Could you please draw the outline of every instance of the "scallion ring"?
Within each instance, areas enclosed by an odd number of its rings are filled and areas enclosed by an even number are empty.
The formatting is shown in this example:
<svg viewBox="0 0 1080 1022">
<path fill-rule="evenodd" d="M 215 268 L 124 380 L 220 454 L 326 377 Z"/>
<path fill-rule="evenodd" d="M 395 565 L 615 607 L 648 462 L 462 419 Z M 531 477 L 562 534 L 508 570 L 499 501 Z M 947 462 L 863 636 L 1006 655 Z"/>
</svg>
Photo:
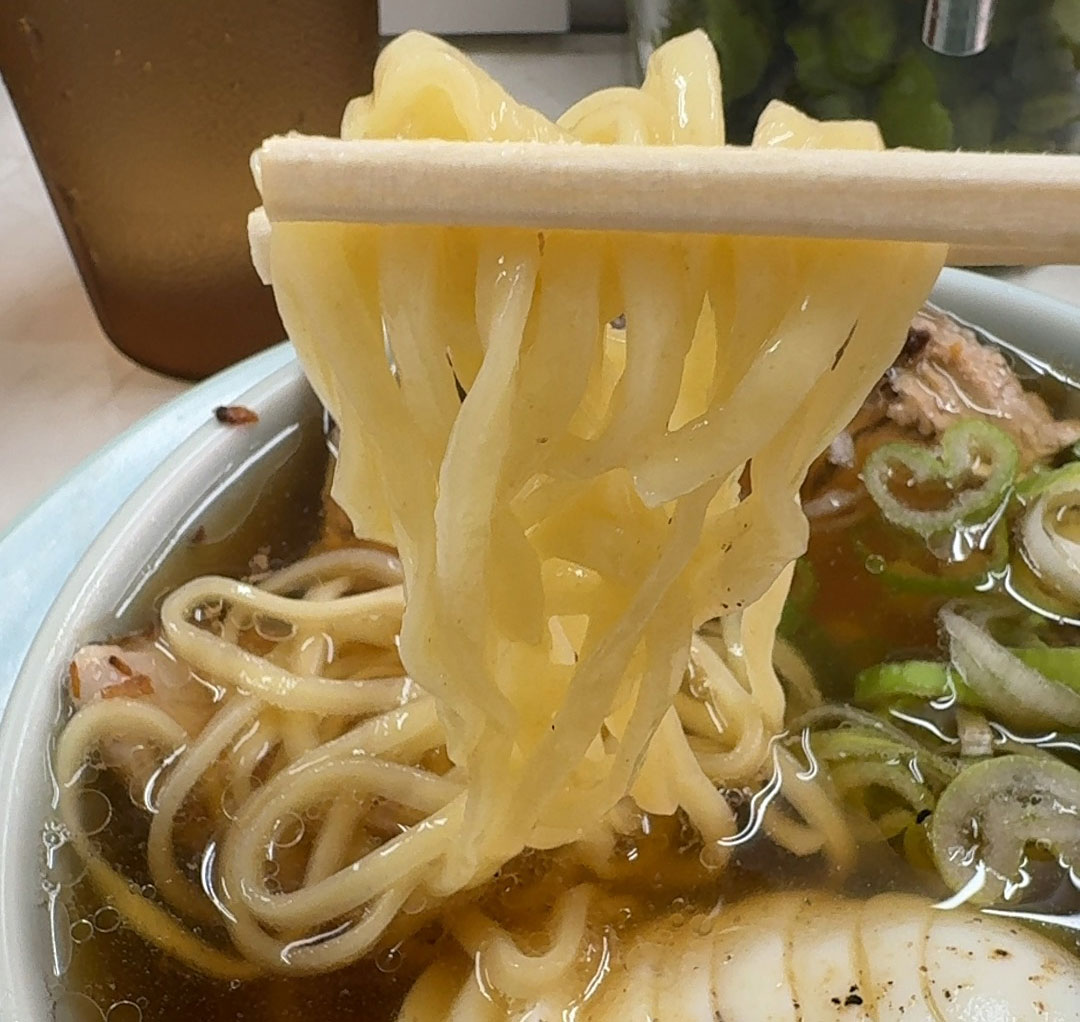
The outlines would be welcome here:
<svg viewBox="0 0 1080 1022">
<path fill-rule="evenodd" d="M 943 431 L 938 450 L 907 443 L 884 444 L 871 453 L 864 463 L 862 477 L 867 490 L 887 520 L 926 539 L 962 525 L 986 521 L 1007 497 L 1019 465 L 1019 452 L 1013 440 L 1001 430 L 981 420 L 971 419 L 958 422 Z M 910 478 L 910 484 L 940 483 L 949 490 L 951 498 L 946 506 L 933 509 L 918 508 L 904 501 L 894 492 L 891 483 L 897 469 L 903 469 Z"/>
<path fill-rule="evenodd" d="M 981 760 L 963 770 L 940 795 L 931 826 L 931 840 L 935 862 L 944 881 L 954 892 L 970 888 L 970 900 L 977 904 L 997 903 L 1023 885 L 1021 870 L 1028 845 L 1037 845 L 1055 855 L 1065 868 L 1080 869 L 1080 772 L 1060 761 L 1016 755 Z"/>
</svg>

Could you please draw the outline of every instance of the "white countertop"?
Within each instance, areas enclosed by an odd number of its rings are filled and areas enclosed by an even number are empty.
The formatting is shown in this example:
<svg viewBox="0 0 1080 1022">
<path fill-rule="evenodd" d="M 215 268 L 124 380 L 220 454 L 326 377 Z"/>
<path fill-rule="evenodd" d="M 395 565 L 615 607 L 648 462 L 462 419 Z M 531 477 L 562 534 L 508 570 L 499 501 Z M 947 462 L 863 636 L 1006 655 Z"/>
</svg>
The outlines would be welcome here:
<svg viewBox="0 0 1080 1022">
<path fill-rule="evenodd" d="M 164 378 L 132 363 L 113 348 L 98 325 L 7 94 L 0 81 L 0 532 L 89 454 L 164 401 L 186 389 L 189 384 Z M 519 98 L 554 116 L 589 91 L 629 80 L 631 67 L 628 43 L 619 36 L 573 36 L 520 39 L 475 39 L 466 46 L 478 61 Z M 1048 266 L 1039 270 L 1003 273 L 1038 290 L 1080 304 L 1080 269 Z"/>
</svg>

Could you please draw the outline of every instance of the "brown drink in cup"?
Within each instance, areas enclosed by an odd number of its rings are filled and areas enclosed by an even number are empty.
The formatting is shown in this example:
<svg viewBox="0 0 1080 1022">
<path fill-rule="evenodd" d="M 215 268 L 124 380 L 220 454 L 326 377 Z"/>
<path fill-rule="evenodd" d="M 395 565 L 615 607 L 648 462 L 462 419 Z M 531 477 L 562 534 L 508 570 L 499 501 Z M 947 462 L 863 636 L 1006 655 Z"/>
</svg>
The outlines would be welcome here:
<svg viewBox="0 0 1080 1022">
<path fill-rule="evenodd" d="M 245 215 L 259 202 L 248 167 L 250 153 L 267 135 L 293 130 L 336 135 L 346 101 L 369 90 L 377 43 L 377 0 L 0 0 L 0 66 L 103 329 L 121 350 L 143 364 L 176 376 L 202 377 L 284 337 L 270 290 L 261 286 L 250 264 Z"/>
</svg>

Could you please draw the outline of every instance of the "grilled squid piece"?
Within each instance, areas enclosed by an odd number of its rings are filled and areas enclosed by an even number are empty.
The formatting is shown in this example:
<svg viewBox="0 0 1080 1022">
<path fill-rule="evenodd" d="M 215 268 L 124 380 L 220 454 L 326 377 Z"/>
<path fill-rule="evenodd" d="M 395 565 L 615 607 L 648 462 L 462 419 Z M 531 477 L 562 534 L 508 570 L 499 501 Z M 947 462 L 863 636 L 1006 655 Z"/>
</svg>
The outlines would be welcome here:
<svg viewBox="0 0 1080 1022">
<path fill-rule="evenodd" d="M 1080 962 L 1056 944 L 1010 920 L 963 909 L 943 911 L 919 896 L 886 893 L 861 902 L 822 892 L 792 892 L 754 897 L 733 906 L 713 919 L 666 920 L 616 938 L 587 970 L 566 969 L 556 978 L 546 974 L 533 997 L 508 997 L 498 987 L 499 968 L 487 960 L 491 947 L 482 948 L 456 970 L 442 961 L 420 977 L 403 1006 L 398 1022 L 605 1022 L 961 1022 L 1075 1022 L 1080 1010 Z M 519 995 L 529 982 L 529 957 L 520 953 L 514 984 Z M 538 974 L 549 972 L 554 948 L 533 959 Z"/>
</svg>

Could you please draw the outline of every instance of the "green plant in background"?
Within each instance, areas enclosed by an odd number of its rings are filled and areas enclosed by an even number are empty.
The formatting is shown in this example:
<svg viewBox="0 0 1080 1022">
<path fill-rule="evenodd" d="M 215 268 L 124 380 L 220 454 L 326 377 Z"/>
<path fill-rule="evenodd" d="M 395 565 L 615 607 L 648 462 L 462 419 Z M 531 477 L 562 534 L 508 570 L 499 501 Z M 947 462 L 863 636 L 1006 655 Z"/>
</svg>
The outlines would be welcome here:
<svg viewBox="0 0 1080 1022">
<path fill-rule="evenodd" d="M 824 119 L 870 117 L 879 122 L 888 145 L 939 148 L 1038 150 L 1080 150 L 1080 0 L 998 0 L 990 49 L 975 57 L 945 57 L 927 50 L 920 41 L 924 0 L 673 0 L 668 7 L 666 37 L 704 27 L 717 49 L 723 71 L 729 138 L 747 144 L 763 106 L 772 98 L 782 98 Z"/>
<path fill-rule="evenodd" d="M 1051 6 L 1050 15 L 1059 30 L 1068 43 L 1075 47 L 1080 47 L 1080 2 L 1076 0 L 1054 0 Z"/>
<path fill-rule="evenodd" d="M 862 85 L 868 85 L 878 81 L 887 73 L 897 44 L 897 17 L 892 3 L 861 0 L 845 0 L 836 4 L 827 17 L 828 58 L 830 67 L 840 80 Z"/>
<path fill-rule="evenodd" d="M 908 52 L 899 61 L 879 91 L 874 116 L 889 144 L 931 149 L 951 148 L 954 140 L 954 124 L 949 112 L 941 101 L 938 81 L 930 67 L 915 52 Z"/>
</svg>

